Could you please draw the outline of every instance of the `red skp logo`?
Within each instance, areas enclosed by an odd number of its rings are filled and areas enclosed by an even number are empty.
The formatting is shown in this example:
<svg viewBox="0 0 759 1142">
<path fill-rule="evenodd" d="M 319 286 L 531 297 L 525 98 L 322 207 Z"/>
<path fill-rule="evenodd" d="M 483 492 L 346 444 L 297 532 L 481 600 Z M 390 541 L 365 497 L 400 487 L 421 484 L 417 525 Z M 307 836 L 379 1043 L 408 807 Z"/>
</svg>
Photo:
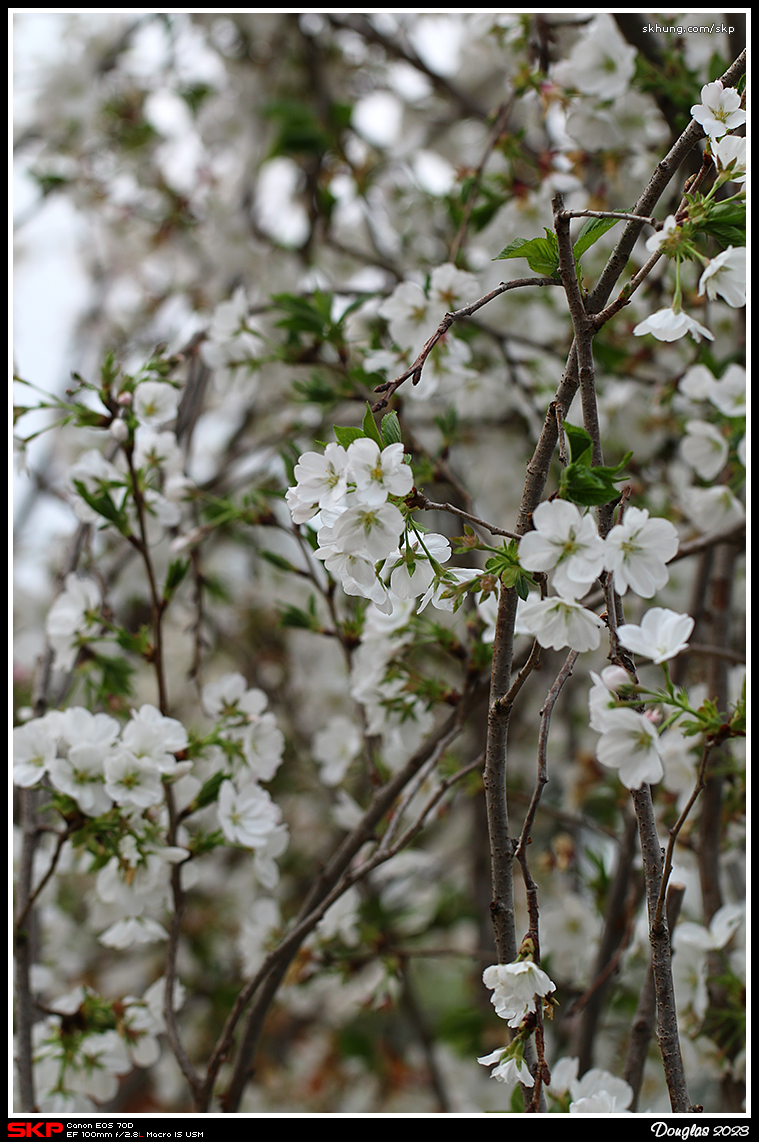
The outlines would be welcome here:
<svg viewBox="0 0 759 1142">
<path fill-rule="evenodd" d="M 63 1123 L 55 1122 L 44 1122 L 40 1121 L 35 1123 L 29 1122 L 10 1122 L 8 1125 L 8 1137 L 30 1137 L 34 1136 L 42 1138 L 50 1138 L 53 1134 L 62 1133 L 64 1129 Z"/>
</svg>

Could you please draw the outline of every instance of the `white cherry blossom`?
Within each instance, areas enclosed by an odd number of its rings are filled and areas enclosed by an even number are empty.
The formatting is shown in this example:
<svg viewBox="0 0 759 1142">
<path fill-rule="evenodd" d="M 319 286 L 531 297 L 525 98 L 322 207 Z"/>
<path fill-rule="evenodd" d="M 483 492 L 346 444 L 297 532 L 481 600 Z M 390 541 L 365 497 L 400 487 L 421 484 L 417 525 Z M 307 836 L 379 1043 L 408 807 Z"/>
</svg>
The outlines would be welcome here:
<svg viewBox="0 0 759 1142">
<path fill-rule="evenodd" d="M 628 507 L 621 523 L 614 526 L 607 535 L 604 555 L 606 569 L 614 574 L 614 586 L 619 595 L 625 595 L 629 586 L 642 597 L 649 598 L 667 583 L 669 574 L 665 565 L 676 555 L 679 544 L 679 537 L 673 524 L 661 518 L 650 519 L 647 509 Z"/>
<path fill-rule="evenodd" d="M 522 960 L 514 963 L 494 965 L 485 969 L 482 976 L 484 985 L 493 992 L 491 1000 L 499 1017 L 508 1021 L 509 1026 L 514 1028 L 518 1027 L 526 1015 L 536 1011 L 535 997 L 543 997 L 555 990 L 555 985 L 547 974 L 531 960 Z"/>
<path fill-rule="evenodd" d="M 354 721 L 342 715 L 338 715 L 330 719 L 326 727 L 315 734 L 312 747 L 314 757 L 319 764 L 321 780 L 327 785 L 336 786 L 342 782 L 352 761 L 359 755 L 362 745 L 361 735 Z"/>
<path fill-rule="evenodd" d="M 728 446 L 727 442 L 717 427 L 709 422 L 694 420 L 689 420 L 685 425 L 686 434 L 680 445 L 680 452 L 683 458 L 694 471 L 705 480 L 711 480 L 721 472 L 728 458 Z"/>
<path fill-rule="evenodd" d="M 62 669 L 71 669 L 76 660 L 82 642 L 99 635 L 101 596 L 97 585 L 92 579 L 81 579 L 73 572 L 66 576 L 65 589 L 53 603 L 46 620 L 46 632 L 55 651 L 56 663 Z"/>
<path fill-rule="evenodd" d="M 552 77 L 559 83 L 587 94 L 596 95 L 605 100 L 618 98 L 627 92 L 635 71 L 636 49 L 625 42 L 610 15 L 603 13 L 596 17 L 565 60 L 551 68 Z"/>
<path fill-rule="evenodd" d="M 158 768 L 153 761 L 143 761 L 132 754 L 129 750 L 119 747 L 112 752 L 105 762 L 105 787 L 108 794 L 116 803 L 126 806 L 135 806 L 143 809 L 161 802 L 163 798 L 163 789 Z"/>
<path fill-rule="evenodd" d="M 714 339 L 713 334 L 705 327 L 679 309 L 668 307 L 658 311 L 636 325 L 633 330 L 634 335 L 641 336 L 650 333 L 658 340 L 666 342 L 677 340 L 689 333 L 699 343 L 703 336 L 710 340 Z"/>
<path fill-rule="evenodd" d="M 349 478 L 353 479 L 356 488 L 354 502 L 370 507 L 378 507 L 386 502 L 389 495 L 406 496 L 413 488 L 413 475 L 410 467 L 403 462 L 404 450 L 402 443 L 394 443 L 381 450 L 375 441 L 365 437 L 352 441 L 347 452 Z"/>
<path fill-rule="evenodd" d="M 709 488 L 690 487 L 681 505 L 684 512 L 703 533 L 713 532 L 745 520 L 745 508 L 727 485 L 717 485 Z"/>
<path fill-rule="evenodd" d="M 133 412 L 141 425 L 145 427 L 156 429 L 175 419 L 177 413 L 180 395 L 179 390 L 167 382 L 155 381 L 142 381 L 135 389 L 132 405 Z"/>
<path fill-rule="evenodd" d="M 16 785 L 26 788 L 33 786 L 44 777 L 55 757 L 57 748 L 55 738 L 44 724 L 42 719 L 36 719 L 13 729 L 13 780 Z"/>
<path fill-rule="evenodd" d="M 604 766 L 618 770 L 620 781 L 629 789 L 639 789 L 644 783 L 655 784 L 662 780 L 663 774 L 660 746 L 656 729 L 651 721 L 642 714 L 630 709 L 618 709 L 607 713 L 604 717 L 604 728 L 597 745 L 597 758 Z"/>
<path fill-rule="evenodd" d="M 281 822 L 281 810 L 272 800 L 269 794 L 256 783 L 252 782 L 244 785 L 238 790 L 231 780 L 224 780 L 220 787 L 217 807 L 219 822 L 226 838 L 231 843 L 254 849 L 265 847 L 270 836 Z"/>
<path fill-rule="evenodd" d="M 579 652 L 597 649 L 600 644 L 603 622 L 597 615 L 585 608 L 573 598 L 551 597 L 544 599 L 529 599 L 520 609 L 520 627 L 535 637 L 541 646 L 558 650 L 568 646 Z"/>
<path fill-rule="evenodd" d="M 494 1064 L 490 1077 L 512 1088 L 519 1084 L 526 1087 L 534 1087 L 534 1079 L 524 1059 L 508 1058 L 501 1062 L 507 1047 L 497 1049 L 488 1055 L 478 1058 L 478 1063 L 487 1066 Z"/>
<path fill-rule="evenodd" d="M 575 505 L 563 499 L 540 503 L 533 513 L 533 522 L 535 530 L 524 535 L 519 542 L 519 562 L 526 570 L 547 571 L 555 568 L 553 579 L 557 592 L 564 597 L 579 598 L 586 594 L 604 567 L 604 542 L 600 537 L 593 517 L 588 513 L 583 515 Z"/>
<path fill-rule="evenodd" d="M 747 411 L 746 394 L 746 370 L 741 366 L 734 363 L 729 365 L 722 377 L 718 380 L 713 377 L 705 395 L 712 404 L 724 415 L 728 417 L 738 417 L 745 416 Z"/>
<path fill-rule="evenodd" d="M 443 536 L 436 533 L 428 533 L 422 537 L 410 532 L 402 549 L 398 551 L 396 560 L 391 556 L 387 563 L 392 565 L 390 580 L 391 589 L 396 596 L 402 599 L 411 599 L 424 594 L 435 579 L 435 570 L 428 555 L 441 565 L 447 562 L 451 554 L 450 542 Z"/>
<path fill-rule="evenodd" d="M 701 90 L 701 103 L 691 107 L 691 114 L 712 139 L 719 139 L 729 131 L 741 126 L 746 120 L 746 113 L 741 108 L 741 98 L 735 88 L 725 88 L 720 79 L 703 86 Z"/>
<path fill-rule="evenodd" d="M 372 507 L 360 503 L 351 502 L 333 528 L 333 542 L 337 549 L 348 554 L 363 556 L 375 562 L 386 558 L 397 546 L 399 536 L 403 529 L 404 523 L 402 514 L 394 505 L 387 503 Z"/>
<path fill-rule="evenodd" d="M 729 247 L 711 259 L 702 274 L 699 283 L 699 295 L 706 293 L 711 300 L 715 300 L 719 296 L 731 307 L 740 308 L 746 305 L 746 247 Z"/>
<path fill-rule="evenodd" d="M 730 174 L 730 181 L 741 183 L 746 182 L 747 158 L 747 138 L 726 135 L 719 139 L 711 139 L 710 148 L 718 170 L 722 174 Z"/>
<path fill-rule="evenodd" d="M 687 647 L 688 640 L 695 624 L 693 618 L 686 614 L 680 614 L 665 608 L 654 607 L 646 612 L 639 625 L 631 624 L 623 624 L 618 629 L 618 637 L 624 646 L 635 653 L 651 659 L 658 664 L 675 657 Z"/>
</svg>

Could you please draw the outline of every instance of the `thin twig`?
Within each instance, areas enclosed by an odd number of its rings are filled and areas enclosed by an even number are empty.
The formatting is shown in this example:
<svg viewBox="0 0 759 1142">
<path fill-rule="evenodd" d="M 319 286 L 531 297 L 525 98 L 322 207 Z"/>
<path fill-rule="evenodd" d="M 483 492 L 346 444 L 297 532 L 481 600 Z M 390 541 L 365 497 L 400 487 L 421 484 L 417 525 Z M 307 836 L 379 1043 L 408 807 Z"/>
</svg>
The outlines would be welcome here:
<svg viewBox="0 0 759 1142">
<path fill-rule="evenodd" d="M 392 381 L 384 382 L 375 387 L 374 392 L 386 394 L 372 406 L 372 411 L 376 412 L 387 406 L 395 391 L 410 377 L 414 385 L 419 384 L 424 366 L 432 350 L 456 321 L 470 316 L 478 310 L 509 290 L 530 286 L 554 286 L 562 284 L 555 279 L 543 277 L 518 279 L 503 283 L 478 300 L 451 313 L 447 313 L 410 367 Z"/>
<path fill-rule="evenodd" d="M 492 534 L 514 539 L 520 538 L 515 533 L 502 529 L 448 503 L 436 503 L 431 501 L 419 490 L 415 489 L 412 502 L 408 505 L 412 510 L 418 508 L 425 511 L 434 510 L 450 513 L 463 519 L 478 527 L 482 527 Z"/>
</svg>

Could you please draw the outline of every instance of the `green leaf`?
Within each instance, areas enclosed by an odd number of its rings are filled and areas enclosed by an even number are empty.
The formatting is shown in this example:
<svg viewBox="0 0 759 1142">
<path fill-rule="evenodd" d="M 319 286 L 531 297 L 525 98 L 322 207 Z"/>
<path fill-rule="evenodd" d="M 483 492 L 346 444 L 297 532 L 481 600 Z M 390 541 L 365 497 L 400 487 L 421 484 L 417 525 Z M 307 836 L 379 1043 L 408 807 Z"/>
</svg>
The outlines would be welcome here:
<svg viewBox="0 0 759 1142">
<path fill-rule="evenodd" d="M 708 219 L 699 223 L 699 231 L 704 232 L 714 237 L 724 246 L 746 246 L 746 205 L 744 201 L 734 203 L 718 203 L 710 209 Z"/>
<path fill-rule="evenodd" d="M 189 808 L 190 812 L 193 812 L 215 802 L 218 798 L 218 795 L 221 783 L 226 779 L 227 775 L 222 771 L 213 774 L 203 785 Z"/>
<path fill-rule="evenodd" d="M 362 425 L 363 429 L 364 435 L 375 442 L 381 450 L 383 447 L 383 443 L 369 404 L 367 401 L 367 406 Z"/>
<path fill-rule="evenodd" d="M 186 575 L 190 565 L 189 560 L 178 559 L 171 562 L 168 569 L 163 590 L 163 599 L 168 602 L 172 597 Z"/>
<path fill-rule="evenodd" d="M 570 448 L 570 457 L 573 463 L 586 463 L 586 466 L 590 466 L 590 456 L 592 452 L 592 439 L 590 435 L 584 428 L 564 422 L 563 426 Z"/>
<path fill-rule="evenodd" d="M 614 501 L 619 495 L 619 490 L 615 487 L 615 483 L 623 482 L 628 477 L 617 475 L 628 462 L 633 453 L 629 452 L 615 467 L 601 466 L 590 467 L 587 461 L 588 454 L 584 453 L 580 461 L 570 463 L 561 475 L 559 492 L 561 497 L 581 506 L 597 506 Z"/>
<path fill-rule="evenodd" d="M 502 546 L 486 563 L 486 570 L 497 576 L 506 588 L 515 589 L 518 595 L 523 601 L 527 600 L 530 589 L 536 586 L 533 576 L 523 570 L 519 564 L 518 551 L 518 543 L 512 539 L 508 544 L 504 541 Z"/>
<path fill-rule="evenodd" d="M 293 605 L 288 605 L 279 609 L 279 623 L 282 628 L 305 629 L 320 633 L 322 628 L 317 615 L 315 596 L 310 596 L 307 612 Z"/>
<path fill-rule="evenodd" d="M 258 553 L 260 557 L 279 569 L 288 572 L 297 572 L 298 570 L 290 561 L 283 556 L 277 553 L 267 549 L 260 549 Z"/>
<path fill-rule="evenodd" d="M 362 429 L 355 426 L 334 426 L 334 431 L 337 442 L 343 447 L 347 449 L 352 442 L 357 439 L 362 438 L 366 435 Z"/>
<path fill-rule="evenodd" d="M 530 267 L 534 272 L 544 276 L 558 277 L 559 260 L 557 239 L 554 232 L 544 227 L 546 237 L 529 239 L 517 238 L 506 247 L 494 260 L 506 260 L 518 258 L 526 258 Z"/>
<path fill-rule="evenodd" d="M 129 534 L 130 530 L 128 521 L 125 511 L 117 508 L 109 492 L 104 489 L 97 495 L 91 494 L 82 481 L 75 480 L 74 485 L 78 493 L 95 512 L 115 525 L 123 535 Z"/>
<path fill-rule="evenodd" d="M 381 427 L 381 432 L 383 443 L 383 447 L 387 447 L 389 444 L 402 442 L 402 436 L 400 424 L 397 414 L 392 410 L 382 418 Z"/>
<path fill-rule="evenodd" d="M 583 254 L 593 245 L 620 220 L 614 219 L 589 218 L 582 227 L 573 248 L 575 259 L 579 261 Z"/>
</svg>

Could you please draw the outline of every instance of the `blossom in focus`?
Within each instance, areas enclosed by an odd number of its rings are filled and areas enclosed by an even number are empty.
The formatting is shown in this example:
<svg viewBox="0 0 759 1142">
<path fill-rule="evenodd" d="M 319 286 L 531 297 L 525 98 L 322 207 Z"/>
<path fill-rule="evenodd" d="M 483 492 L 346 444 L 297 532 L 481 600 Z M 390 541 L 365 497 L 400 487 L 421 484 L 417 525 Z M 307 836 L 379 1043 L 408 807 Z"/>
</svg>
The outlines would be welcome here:
<svg viewBox="0 0 759 1142">
<path fill-rule="evenodd" d="M 665 565 L 676 555 L 679 544 L 679 537 L 673 524 L 661 518 L 650 519 L 647 510 L 628 506 L 622 522 L 614 526 L 607 535 L 605 547 L 605 566 L 608 571 L 613 572 L 615 589 L 622 597 L 630 586 L 640 597 L 649 598 L 667 583 L 669 575 Z"/>
<path fill-rule="evenodd" d="M 713 139 L 719 139 L 729 131 L 741 126 L 746 120 L 746 113 L 741 108 L 741 98 L 735 88 L 724 88 L 720 79 L 703 86 L 701 90 L 701 103 L 691 107 L 691 115 L 703 128 L 706 134 Z"/>
<path fill-rule="evenodd" d="M 151 762 L 160 773 L 171 773 L 176 769 L 177 761 L 174 755 L 187 747 L 189 741 L 185 728 L 178 720 L 166 717 L 155 707 L 144 704 L 139 711 L 132 710 L 131 720 L 124 728 L 122 734 L 122 742 L 132 755 L 145 761 Z"/>
<path fill-rule="evenodd" d="M 710 260 L 701 276 L 699 284 L 699 295 L 706 293 L 711 300 L 715 300 L 719 295 L 730 307 L 739 308 L 746 305 L 746 248 L 730 246 Z"/>
<path fill-rule="evenodd" d="M 586 594 L 604 567 L 604 542 L 599 536 L 595 522 L 590 514 L 582 515 L 575 505 L 565 500 L 556 500 L 539 504 L 532 515 L 535 530 L 524 535 L 519 542 L 519 562 L 526 570 L 547 571 L 555 567 L 554 584 L 557 592 L 565 597 L 578 598 Z"/>
<path fill-rule="evenodd" d="M 393 593 L 400 599 L 412 599 L 424 594 L 435 579 L 435 570 L 428 555 L 439 564 L 444 564 L 450 558 L 451 552 L 450 542 L 443 536 L 436 533 L 429 533 L 421 537 L 415 534 L 409 534 L 402 550 L 399 550 L 397 559 L 390 558 L 386 567 L 392 563 L 390 582 Z"/>
<path fill-rule="evenodd" d="M 658 311 L 634 327 L 633 332 L 635 336 L 641 336 L 649 333 L 660 341 L 669 342 L 677 340 L 689 332 L 698 343 L 703 336 L 710 340 L 714 339 L 713 334 L 698 322 L 680 310 L 672 307 L 668 307 Z"/>
<path fill-rule="evenodd" d="M 508 1048 L 504 1047 L 496 1050 L 486 1056 L 478 1057 L 478 1063 L 487 1066 L 494 1064 L 490 1077 L 506 1084 L 510 1087 L 514 1087 L 518 1084 L 528 1087 L 534 1086 L 534 1079 L 524 1059 L 508 1058 L 502 1062 L 500 1060 Z"/>
<path fill-rule="evenodd" d="M 387 503 L 374 507 L 359 503 L 348 508 L 340 517 L 332 530 L 332 541 L 337 550 L 347 554 L 358 555 L 373 561 L 384 559 L 397 547 L 398 538 L 403 529 L 404 523 L 402 514 L 394 505 Z"/>
<path fill-rule="evenodd" d="M 535 998 L 545 996 L 555 990 L 555 985 L 546 973 L 531 960 L 522 960 L 514 963 L 494 965 L 485 969 L 483 973 L 483 984 L 493 992 L 491 1000 L 499 1017 L 506 1019 L 511 1027 L 518 1027 L 526 1014 L 536 1011 Z"/>
<path fill-rule="evenodd" d="M 568 646 L 579 652 L 597 649 L 601 638 L 602 620 L 573 599 L 552 597 L 544 599 L 528 600 L 520 609 L 520 621 L 522 629 L 531 634 L 544 647 L 558 650 Z"/>
<path fill-rule="evenodd" d="M 626 648 L 659 664 L 674 657 L 687 647 L 687 642 L 695 624 L 693 618 L 687 614 L 680 614 L 665 608 L 653 607 L 643 617 L 640 625 L 624 624 L 618 628 L 618 637 Z"/>
<path fill-rule="evenodd" d="M 609 712 L 619 708 L 616 695 L 616 690 L 629 683 L 630 679 L 624 668 L 611 666 L 604 669 L 600 676 L 591 670 L 590 675 L 594 684 L 589 694 L 589 727 L 601 734 L 612 723 L 608 716 Z"/>
<path fill-rule="evenodd" d="M 618 709 L 605 715 L 605 727 L 597 744 L 597 758 L 604 766 L 618 770 L 620 780 L 627 789 L 639 789 L 644 783 L 657 784 L 663 777 L 661 753 L 657 732 L 651 721 L 642 714 L 630 709 Z"/>
<path fill-rule="evenodd" d="M 302 454 L 294 469 L 297 485 L 286 492 L 286 499 L 295 524 L 305 523 L 321 508 L 330 508 L 335 506 L 347 491 L 348 452 L 336 442 L 326 445 L 324 453 L 308 452 Z"/>
<path fill-rule="evenodd" d="M 96 817 L 108 811 L 112 805 L 112 800 L 105 790 L 104 779 L 104 752 L 101 744 L 81 743 L 70 748 L 66 758 L 56 757 L 49 763 L 50 779 L 56 788 L 74 799 L 83 813 L 91 817 Z"/>
<path fill-rule="evenodd" d="M 683 458 L 695 472 L 705 480 L 711 480 L 719 474 L 724 466 L 728 457 L 728 447 L 727 442 L 716 426 L 704 421 L 690 420 L 685 425 L 686 434 L 680 445 L 680 452 Z"/>
<path fill-rule="evenodd" d="M 389 495 L 406 496 L 413 488 L 413 475 L 410 466 L 403 462 L 404 450 L 402 443 L 394 443 L 381 450 L 375 441 L 365 437 L 352 441 L 347 453 L 349 475 L 356 484 L 355 501 L 369 507 L 378 507 L 386 502 Z"/>
<path fill-rule="evenodd" d="M 646 242 L 646 248 L 650 253 L 654 253 L 663 246 L 665 247 L 664 252 L 669 252 L 667 248 L 671 240 L 675 238 L 677 232 L 680 228 L 677 223 L 674 215 L 669 215 L 665 220 L 661 230 L 654 233 Z"/>
<path fill-rule="evenodd" d="M 730 181 L 739 182 L 746 182 L 747 156 L 747 139 L 736 136 L 725 136 L 718 140 L 712 139 L 709 145 L 719 173 L 730 173 Z"/>
</svg>

